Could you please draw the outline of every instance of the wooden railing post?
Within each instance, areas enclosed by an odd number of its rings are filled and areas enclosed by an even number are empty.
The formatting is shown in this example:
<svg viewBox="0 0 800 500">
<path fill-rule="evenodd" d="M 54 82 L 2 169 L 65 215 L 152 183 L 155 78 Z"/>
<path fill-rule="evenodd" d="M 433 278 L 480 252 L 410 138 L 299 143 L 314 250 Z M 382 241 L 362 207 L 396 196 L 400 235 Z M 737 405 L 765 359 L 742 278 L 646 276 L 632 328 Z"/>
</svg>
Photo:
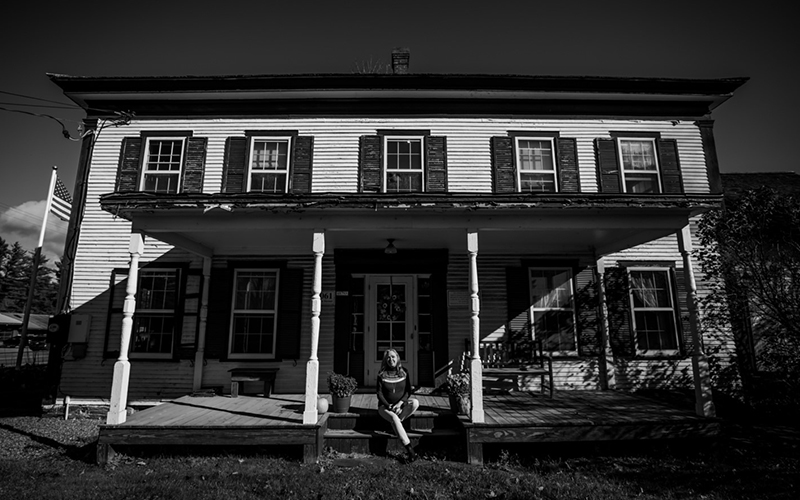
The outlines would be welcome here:
<svg viewBox="0 0 800 500">
<path fill-rule="evenodd" d="M 144 249 L 144 237 L 138 233 L 132 233 L 130 237 L 129 250 L 131 258 L 129 268 L 128 279 L 123 307 L 123 315 L 121 331 L 119 357 L 114 366 L 110 406 L 107 416 L 107 424 L 120 424 L 126 421 L 127 399 L 130 373 L 130 363 L 128 359 L 129 346 L 133 327 L 133 317 L 136 306 L 136 295 L 138 283 L 138 275 L 139 261 Z"/>
<path fill-rule="evenodd" d="M 684 271 L 684 279 L 687 292 L 687 306 L 689 314 L 690 331 L 693 345 L 692 355 L 693 381 L 694 379 L 696 401 L 695 407 L 698 416 L 715 417 L 715 409 L 712 396 L 708 360 L 703 347 L 703 341 L 700 333 L 697 303 L 697 291 L 691 256 L 693 247 L 691 237 L 690 225 L 686 224 L 677 234 Z"/>
<path fill-rule="evenodd" d="M 470 416 L 473 423 L 484 423 L 484 414 L 482 392 L 482 368 L 479 350 L 480 336 L 480 321 L 479 317 L 480 307 L 478 276 L 477 268 L 478 236 L 477 230 L 467 230 L 467 246 L 469 258 L 469 283 L 470 293 L 471 335 L 472 351 L 470 359 L 471 387 L 471 411 Z"/>
<path fill-rule="evenodd" d="M 318 351 L 320 324 L 322 277 L 322 260 L 325 249 L 325 234 L 322 230 L 313 234 L 314 271 L 313 278 L 313 293 L 311 301 L 311 345 L 309 361 L 307 362 L 305 396 L 305 407 L 303 418 L 303 424 L 316 424 L 318 417 L 317 406 L 319 370 Z"/>
<path fill-rule="evenodd" d="M 615 387 L 615 368 L 614 357 L 610 342 L 609 333 L 608 307 L 606 300 L 605 275 L 605 263 L 603 258 L 598 258 L 596 262 L 595 272 L 596 290 L 598 298 L 599 316 L 599 330 L 601 346 L 599 356 L 599 373 L 600 385 L 603 390 L 612 389 Z"/>
</svg>

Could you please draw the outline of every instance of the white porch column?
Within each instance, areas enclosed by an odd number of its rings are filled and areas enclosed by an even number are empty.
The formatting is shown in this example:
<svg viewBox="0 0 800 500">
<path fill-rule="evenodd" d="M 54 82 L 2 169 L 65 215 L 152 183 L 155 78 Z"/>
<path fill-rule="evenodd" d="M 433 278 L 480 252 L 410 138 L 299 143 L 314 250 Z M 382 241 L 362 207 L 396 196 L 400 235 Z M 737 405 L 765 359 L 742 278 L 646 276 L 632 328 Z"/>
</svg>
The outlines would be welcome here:
<svg viewBox="0 0 800 500">
<path fill-rule="evenodd" d="M 595 274 L 600 318 L 599 325 L 600 340 L 599 375 L 601 388 L 604 390 L 615 388 L 615 365 L 613 352 L 610 344 L 609 331 L 608 310 L 605 291 L 605 263 L 602 257 L 596 260 Z"/>
<path fill-rule="evenodd" d="M 211 262 L 211 257 L 203 257 L 203 271 L 202 287 L 199 308 L 199 314 L 198 337 L 194 365 L 193 391 L 199 391 L 202 387 L 204 360 L 204 356 L 206 337 L 208 310 L 208 300 L 210 284 Z"/>
<path fill-rule="evenodd" d="M 316 424 L 318 417 L 317 406 L 319 369 L 318 352 L 321 304 L 322 276 L 322 260 L 325 249 L 325 232 L 314 232 L 313 237 L 313 250 L 315 259 L 313 281 L 313 294 L 311 302 L 311 347 L 309 361 L 307 362 L 305 396 L 305 408 L 303 419 L 303 424 Z"/>
<path fill-rule="evenodd" d="M 692 356 L 692 362 L 696 401 L 695 407 L 697 416 L 714 417 L 715 412 L 709 375 L 709 369 L 707 357 L 704 351 L 699 326 L 697 303 L 697 291 L 691 256 L 693 247 L 691 237 L 690 228 L 688 224 L 677 233 L 680 253 L 681 253 L 684 271 L 684 278 L 687 290 L 687 304 L 689 315 L 690 330 L 693 345 Z"/>
<path fill-rule="evenodd" d="M 482 367 L 479 355 L 480 329 L 480 321 L 479 317 L 480 309 L 479 289 L 477 268 L 478 234 L 476 230 L 467 230 L 467 247 L 469 255 L 469 278 L 471 313 L 471 338 L 472 350 L 470 362 L 471 384 L 471 411 L 470 415 L 472 423 L 484 423 L 484 414 L 482 392 Z"/>
<path fill-rule="evenodd" d="M 138 282 L 138 275 L 139 261 L 144 249 L 144 237 L 138 233 L 132 233 L 130 237 L 129 250 L 131 256 L 126 293 L 124 301 L 120 343 L 120 352 L 119 357 L 114 366 L 110 407 L 107 417 L 107 424 L 120 424 L 126 421 L 127 396 L 130 376 L 130 363 L 128 359 L 128 354 L 133 322 L 133 316 L 136 305 L 136 294 Z"/>
</svg>

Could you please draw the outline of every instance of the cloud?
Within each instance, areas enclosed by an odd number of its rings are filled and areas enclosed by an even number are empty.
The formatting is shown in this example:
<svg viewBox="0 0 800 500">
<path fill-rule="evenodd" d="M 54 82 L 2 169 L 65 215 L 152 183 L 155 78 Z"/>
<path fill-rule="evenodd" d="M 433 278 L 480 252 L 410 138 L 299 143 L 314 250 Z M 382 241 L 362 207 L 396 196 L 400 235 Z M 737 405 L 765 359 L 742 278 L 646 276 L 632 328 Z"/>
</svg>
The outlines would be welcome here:
<svg viewBox="0 0 800 500">
<path fill-rule="evenodd" d="M 32 251 L 37 247 L 46 200 L 39 201 L 28 201 L 13 207 L 0 204 L 0 236 L 10 245 L 17 241 L 26 250 Z M 68 224 L 50 213 L 47 219 L 47 227 L 43 247 L 43 254 L 50 260 L 51 265 L 62 257 Z"/>
</svg>

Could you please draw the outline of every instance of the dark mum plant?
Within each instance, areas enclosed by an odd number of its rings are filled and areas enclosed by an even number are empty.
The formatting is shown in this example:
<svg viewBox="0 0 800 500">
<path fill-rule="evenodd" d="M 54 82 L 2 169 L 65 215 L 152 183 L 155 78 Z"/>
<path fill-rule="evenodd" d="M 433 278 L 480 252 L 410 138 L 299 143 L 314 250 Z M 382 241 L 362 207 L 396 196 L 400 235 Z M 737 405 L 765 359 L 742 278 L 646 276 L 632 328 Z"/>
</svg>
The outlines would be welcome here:
<svg viewBox="0 0 800 500">
<path fill-rule="evenodd" d="M 703 214 L 698 227 L 700 245 L 696 252 L 696 257 L 708 281 L 709 293 L 700 299 L 703 310 L 703 326 L 707 332 L 717 332 L 722 340 L 727 325 L 732 325 L 736 343 L 737 359 L 735 365 L 727 365 L 709 345 L 710 363 L 717 387 L 736 389 L 737 375 L 741 377 L 742 398 L 755 406 L 800 407 L 800 268 L 800 196 L 762 187 L 743 191 L 735 196 L 726 197 L 724 209 Z"/>
<path fill-rule="evenodd" d="M 446 387 L 448 394 L 453 395 L 469 395 L 471 391 L 469 372 L 461 372 L 459 373 L 452 373 L 447 376 Z"/>
<path fill-rule="evenodd" d="M 328 372 L 327 383 L 329 391 L 331 394 L 339 398 L 343 398 L 353 395 L 357 388 L 357 382 L 355 378 L 332 372 Z"/>
</svg>

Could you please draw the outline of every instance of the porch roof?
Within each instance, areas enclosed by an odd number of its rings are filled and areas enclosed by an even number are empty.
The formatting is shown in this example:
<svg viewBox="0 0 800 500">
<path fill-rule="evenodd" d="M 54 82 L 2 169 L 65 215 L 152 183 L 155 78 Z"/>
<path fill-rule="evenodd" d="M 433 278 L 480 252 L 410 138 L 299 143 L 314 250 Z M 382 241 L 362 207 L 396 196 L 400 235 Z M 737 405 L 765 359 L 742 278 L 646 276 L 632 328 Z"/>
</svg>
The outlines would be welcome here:
<svg viewBox="0 0 800 500">
<path fill-rule="evenodd" d="M 198 194 L 158 195 L 138 193 L 108 194 L 100 198 L 103 210 L 132 221 L 134 230 L 202 255 L 268 252 L 287 254 L 305 254 L 309 253 L 309 232 L 325 230 L 327 248 L 382 248 L 390 237 L 406 248 L 446 248 L 457 251 L 463 250 L 465 229 L 481 231 L 481 253 L 593 254 L 603 255 L 674 233 L 688 223 L 688 217 L 719 206 L 721 197 L 716 195 L 665 195 L 555 194 L 541 195 L 519 194 L 418 194 L 388 195 L 331 193 L 295 195 L 248 194 Z M 275 231 L 282 236 L 276 242 Z"/>
</svg>

